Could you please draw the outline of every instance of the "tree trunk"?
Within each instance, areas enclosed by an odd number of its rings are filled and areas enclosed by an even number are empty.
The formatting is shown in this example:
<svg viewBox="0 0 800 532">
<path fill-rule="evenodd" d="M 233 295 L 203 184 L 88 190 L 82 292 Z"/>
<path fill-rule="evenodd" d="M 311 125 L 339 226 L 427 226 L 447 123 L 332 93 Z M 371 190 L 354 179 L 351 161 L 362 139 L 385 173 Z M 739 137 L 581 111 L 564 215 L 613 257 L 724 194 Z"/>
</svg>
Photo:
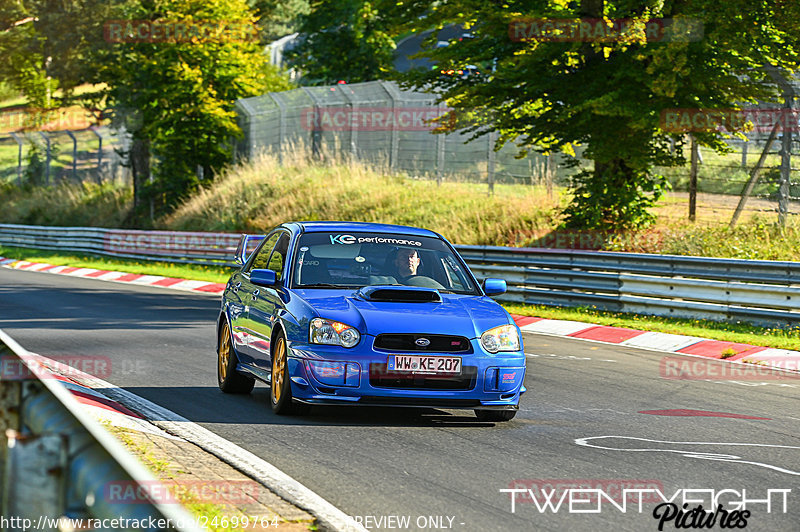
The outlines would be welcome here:
<svg viewBox="0 0 800 532">
<path fill-rule="evenodd" d="M 145 193 L 145 185 L 150 179 L 150 140 L 134 137 L 129 155 L 133 178 L 134 196 L 134 201 L 133 218 L 135 223 L 139 222 L 143 214 L 149 206 Z"/>
</svg>

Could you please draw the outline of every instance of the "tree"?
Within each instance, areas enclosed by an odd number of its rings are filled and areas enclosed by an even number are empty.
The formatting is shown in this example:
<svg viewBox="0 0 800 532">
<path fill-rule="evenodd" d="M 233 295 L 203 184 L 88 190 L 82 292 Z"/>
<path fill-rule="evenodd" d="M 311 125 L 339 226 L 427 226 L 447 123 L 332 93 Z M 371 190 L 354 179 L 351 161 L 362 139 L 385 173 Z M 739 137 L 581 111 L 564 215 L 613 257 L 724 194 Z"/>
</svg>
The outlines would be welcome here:
<svg viewBox="0 0 800 532">
<path fill-rule="evenodd" d="M 310 13 L 309 0 L 248 0 L 258 20 L 258 25 L 261 31 L 261 44 L 267 44 L 279 38 L 297 31 L 300 25 L 301 17 Z"/>
<path fill-rule="evenodd" d="M 126 3 L 121 19 L 129 21 L 148 21 L 145 34 L 162 36 L 158 39 L 138 39 L 136 26 L 113 28 L 118 41 L 135 41 L 118 43 L 102 61 L 101 78 L 109 84 L 109 102 L 134 138 L 131 155 L 135 184 L 136 206 L 141 216 L 149 198 L 161 213 L 170 210 L 201 184 L 201 178 L 209 181 L 231 160 L 232 150 L 231 139 L 240 134 L 233 105 L 237 99 L 261 94 L 270 90 L 284 90 L 290 87 L 288 80 L 266 62 L 254 28 L 255 19 L 244 0 L 223 0 L 211 3 L 200 0 L 144 0 Z M 155 156 L 150 183 L 150 152 Z"/>
<path fill-rule="evenodd" d="M 108 19 L 113 7 L 104 0 L 0 0 L 0 54 L 5 60 L 0 64 L 0 77 L 14 89 L 24 95 L 31 107 L 41 110 L 51 109 L 71 103 L 74 88 L 92 79 L 94 67 L 87 59 L 94 47 L 101 43 L 103 21 Z M 59 97 L 54 96 L 57 88 L 62 92 Z"/>
<path fill-rule="evenodd" d="M 462 23 L 475 36 L 442 48 L 430 48 L 422 54 L 445 68 L 469 64 L 482 65 L 483 75 L 459 79 L 422 71 L 410 72 L 404 83 L 437 92 L 457 113 L 456 125 L 476 135 L 498 130 L 500 144 L 518 138 L 527 148 L 545 151 L 583 149 L 582 156 L 594 162 L 591 169 L 576 170 L 571 183 L 573 200 L 565 212 L 567 226 L 605 230 L 645 227 L 653 218 L 648 210 L 660 195 L 666 181 L 652 171 L 654 166 L 685 165 L 682 139 L 661 128 L 660 111 L 673 108 L 726 109 L 757 100 L 774 100 L 777 92 L 760 66 L 767 64 L 792 71 L 798 67 L 797 5 L 763 0 L 632 2 L 621 0 L 542 1 L 510 0 L 499 3 L 476 0 L 432 1 L 412 0 L 386 3 L 398 24 L 393 31 L 432 29 L 452 23 Z M 702 22 L 702 35 L 692 34 L 654 41 L 645 22 L 652 19 Z M 558 33 L 543 23 L 582 17 L 592 30 L 581 38 L 547 38 Z M 725 149 L 720 132 L 699 132 L 694 134 L 700 144 L 719 150 Z M 625 19 L 632 23 L 625 36 L 610 36 L 602 30 L 614 20 Z M 600 28 L 599 18 L 608 21 Z M 671 139 L 677 151 L 671 152 Z"/>
<path fill-rule="evenodd" d="M 392 69 L 392 55 L 395 45 L 388 31 L 389 23 L 374 2 L 359 0 L 344 0 L 338 1 L 316 0 L 311 2 L 311 12 L 303 17 L 300 28 L 301 40 L 300 45 L 287 54 L 290 62 L 304 74 L 304 82 L 308 84 L 329 84 L 344 80 L 349 83 L 375 80 L 386 76 Z"/>
</svg>

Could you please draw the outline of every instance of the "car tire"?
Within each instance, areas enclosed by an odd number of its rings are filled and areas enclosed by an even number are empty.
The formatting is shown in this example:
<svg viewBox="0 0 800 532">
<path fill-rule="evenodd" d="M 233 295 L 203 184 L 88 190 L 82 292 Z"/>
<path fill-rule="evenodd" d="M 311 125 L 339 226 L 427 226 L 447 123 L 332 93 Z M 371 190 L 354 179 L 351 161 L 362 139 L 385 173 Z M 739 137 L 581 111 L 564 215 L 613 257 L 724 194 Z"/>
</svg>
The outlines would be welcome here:
<svg viewBox="0 0 800 532">
<path fill-rule="evenodd" d="M 219 388 L 225 393 L 246 394 L 251 392 L 255 384 L 255 380 L 240 374 L 236 372 L 237 357 L 231 341 L 231 333 L 227 320 L 223 320 L 223 325 L 220 330 L 220 336 L 218 340 L 217 359 L 217 372 Z"/>
<path fill-rule="evenodd" d="M 517 412 L 516 410 L 486 410 L 476 409 L 475 412 L 476 416 L 479 421 L 492 422 L 502 422 L 509 421 L 514 418 Z"/>
<path fill-rule="evenodd" d="M 272 372 L 270 382 L 270 402 L 273 412 L 279 415 L 301 415 L 307 413 L 310 409 L 310 405 L 293 402 L 292 398 L 290 381 L 288 369 L 288 352 L 284 333 L 279 331 L 272 343 L 273 349 L 271 354 L 272 362 Z"/>
</svg>

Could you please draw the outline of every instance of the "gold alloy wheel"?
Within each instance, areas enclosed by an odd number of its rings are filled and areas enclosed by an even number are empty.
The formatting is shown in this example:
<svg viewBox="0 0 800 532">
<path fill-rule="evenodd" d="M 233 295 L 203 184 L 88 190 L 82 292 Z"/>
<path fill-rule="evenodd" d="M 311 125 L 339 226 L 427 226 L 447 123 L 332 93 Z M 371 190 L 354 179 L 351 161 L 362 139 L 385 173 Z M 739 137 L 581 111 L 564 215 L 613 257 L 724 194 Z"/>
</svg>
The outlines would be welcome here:
<svg viewBox="0 0 800 532">
<path fill-rule="evenodd" d="M 222 336 L 220 340 L 220 346 L 218 356 L 218 370 L 220 378 L 220 381 L 224 381 L 227 377 L 227 371 L 231 353 L 231 345 L 229 329 L 227 323 L 224 323 L 222 331 Z"/>
<path fill-rule="evenodd" d="M 273 403 L 277 404 L 281 398 L 284 380 L 284 371 L 286 363 L 286 350 L 284 337 L 278 337 L 272 359 L 272 365 L 271 386 Z"/>
</svg>

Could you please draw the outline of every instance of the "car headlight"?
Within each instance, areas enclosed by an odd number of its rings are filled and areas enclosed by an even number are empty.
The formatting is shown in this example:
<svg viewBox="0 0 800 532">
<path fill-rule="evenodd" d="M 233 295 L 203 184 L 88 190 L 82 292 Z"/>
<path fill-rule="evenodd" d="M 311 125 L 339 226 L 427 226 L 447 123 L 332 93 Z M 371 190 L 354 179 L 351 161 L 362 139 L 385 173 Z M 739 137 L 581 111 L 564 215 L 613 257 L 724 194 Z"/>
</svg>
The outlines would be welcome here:
<svg viewBox="0 0 800 532">
<path fill-rule="evenodd" d="M 336 321 L 320 318 L 313 318 L 310 323 L 310 327 L 309 338 L 311 343 L 331 345 L 339 345 L 348 348 L 353 347 L 358 344 L 360 337 L 360 333 L 354 328 L 350 326 Z"/>
<path fill-rule="evenodd" d="M 481 344 L 486 351 L 493 354 L 502 351 L 520 351 L 520 339 L 515 325 L 503 325 L 491 329 L 485 332 L 481 335 Z"/>
</svg>

